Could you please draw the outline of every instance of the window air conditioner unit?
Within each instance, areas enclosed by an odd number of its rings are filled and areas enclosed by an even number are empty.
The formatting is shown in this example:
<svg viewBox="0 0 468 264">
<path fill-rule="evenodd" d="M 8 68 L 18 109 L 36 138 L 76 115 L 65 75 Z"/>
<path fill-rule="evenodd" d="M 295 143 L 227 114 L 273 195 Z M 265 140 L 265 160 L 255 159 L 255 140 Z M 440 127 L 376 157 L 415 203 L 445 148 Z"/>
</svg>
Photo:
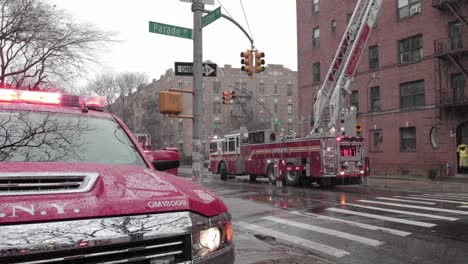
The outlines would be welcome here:
<svg viewBox="0 0 468 264">
<path fill-rule="evenodd" d="M 415 5 L 411 7 L 410 10 L 410 15 L 413 15 L 421 12 L 421 6 L 419 5 Z"/>
</svg>

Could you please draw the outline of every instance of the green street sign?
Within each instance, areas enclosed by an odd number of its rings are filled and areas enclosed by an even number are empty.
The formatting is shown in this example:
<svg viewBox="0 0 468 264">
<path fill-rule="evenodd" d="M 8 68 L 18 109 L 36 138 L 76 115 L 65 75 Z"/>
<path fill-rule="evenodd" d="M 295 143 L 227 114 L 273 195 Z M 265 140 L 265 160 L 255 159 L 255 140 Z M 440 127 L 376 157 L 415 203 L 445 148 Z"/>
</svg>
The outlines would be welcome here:
<svg viewBox="0 0 468 264">
<path fill-rule="evenodd" d="M 192 29 L 186 28 L 155 22 L 149 21 L 149 32 L 154 33 L 183 38 L 190 39 L 192 39 Z"/>
<path fill-rule="evenodd" d="M 221 7 L 219 7 L 217 8 L 201 18 L 201 26 L 202 28 L 210 24 L 221 17 Z"/>
</svg>

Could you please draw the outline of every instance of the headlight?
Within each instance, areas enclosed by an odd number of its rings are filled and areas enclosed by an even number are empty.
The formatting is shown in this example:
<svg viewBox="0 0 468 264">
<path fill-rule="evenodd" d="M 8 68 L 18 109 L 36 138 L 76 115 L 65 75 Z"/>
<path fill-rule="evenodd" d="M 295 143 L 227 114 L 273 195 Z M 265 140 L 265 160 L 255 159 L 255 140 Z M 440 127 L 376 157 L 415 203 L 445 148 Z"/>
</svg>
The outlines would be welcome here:
<svg viewBox="0 0 468 264">
<path fill-rule="evenodd" d="M 232 240 L 232 227 L 230 221 L 230 215 L 228 219 L 225 218 L 219 221 L 212 221 L 213 226 L 211 227 L 196 231 L 193 231 L 192 236 L 192 254 L 194 258 L 204 256 L 217 250 L 225 247 L 231 244 Z"/>
</svg>

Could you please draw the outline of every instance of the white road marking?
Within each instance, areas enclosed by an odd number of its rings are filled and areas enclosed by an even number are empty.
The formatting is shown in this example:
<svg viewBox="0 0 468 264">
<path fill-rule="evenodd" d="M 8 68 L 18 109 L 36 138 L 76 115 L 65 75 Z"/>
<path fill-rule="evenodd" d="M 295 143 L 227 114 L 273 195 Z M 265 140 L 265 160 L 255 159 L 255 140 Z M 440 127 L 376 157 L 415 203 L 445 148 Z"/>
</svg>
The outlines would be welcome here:
<svg viewBox="0 0 468 264">
<path fill-rule="evenodd" d="M 416 216 L 420 216 L 430 218 L 439 219 L 443 220 L 454 221 L 459 220 L 459 218 L 449 217 L 436 215 L 419 213 L 413 212 L 404 211 L 391 209 L 386 209 L 378 207 L 368 206 L 361 205 L 349 203 L 346 203 L 346 205 L 363 208 L 375 210 L 390 212 L 402 214 L 412 215 Z"/>
<path fill-rule="evenodd" d="M 435 205 L 435 203 L 431 202 L 415 201 L 411 200 L 399 199 L 383 197 L 376 197 L 376 199 L 388 200 L 392 201 L 396 201 L 407 202 L 421 204 Z"/>
<path fill-rule="evenodd" d="M 468 215 L 468 211 L 455 210 L 447 209 L 436 208 L 419 206 L 411 205 L 398 204 L 394 203 L 389 203 L 377 201 L 363 200 L 358 200 L 359 202 L 372 203 L 385 205 L 401 207 L 418 209 L 425 210 L 442 212 Z"/>
<path fill-rule="evenodd" d="M 431 198 L 446 199 L 450 199 L 458 201 L 460 200 L 464 201 L 468 203 L 468 197 L 463 197 L 448 195 L 433 195 L 423 194 L 421 195 L 410 195 L 413 196 L 424 197 Z"/>
<path fill-rule="evenodd" d="M 464 208 L 468 208 L 468 206 L 459 206 L 457 207 Z"/>
<path fill-rule="evenodd" d="M 464 198 L 468 198 L 468 194 L 466 193 L 432 193 L 428 194 L 421 194 L 424 195 L 432 195 L 447 196 L 451 196 Z"/>
<path fill-rule="evenodd" d="M 389 228 L 382 227 L 366 224 L 363 223 L 350 221 L 332 217 L 320 215 L 304 212 L 296 211 L 294 211 L 290 213 L 303 216 L 308 216 L 323 220 L 333 221 L 340 222 L 348 224 L 365 229 L 377 231 L 381 231 L 395 235 L 402 236 L 407 236 L 411 234 L 410 232 L 407 232 Z"/>
<path fill-rule="evenodd" d="M 433 201 L 447 203 L 463 204 L 467 204 L 465 202 L 449 200 L 442 199 L 426 198 L 413 195 L 411 197 L 395 196 L 393 197 L 402 198 L 413 199 L 418 200 L 429 201 Z"/>
<path fill-rule="evenodd" d="M 345 239 L 357 242 L 371 246 L 378 246 L 384 243 L 376 240 L 364 237 L 343 232 L 330 229 L 312 225 L 298 222 L 280 218 L 276 217 L 269 216 L 267 217 L 263 217 L 263 219 L 295 227 L 320 233 Z"/>
<path fill-rule="evenodd" d="M 326 210 L 343 213 L 347 214 L 351 214 L 361 216 L 387 221 L 400 223 L 424 227 L 433 227 L 437 225 L 435 224 L 425 222 L 409 220 L 401 219 L 397 218 L 378 215 L 359 212 L 344 209 L 334 208 L 327 208 Z"/>
<path fill-rule="evenodd" d="M 333 256 L 339 258 L 350 254 L 349 252 L 329 246 L 322 244 L 309 240 L 294 236 L 281 232 L 280 232 L 257 225 L 245 223 L 246 222 L 238 222 L 237 226 L 251 230 L 256 232 L 275 237 L 276 238 L 303 246 L 315 251 L 319 251 L 325 254 Z"/>
</svg>

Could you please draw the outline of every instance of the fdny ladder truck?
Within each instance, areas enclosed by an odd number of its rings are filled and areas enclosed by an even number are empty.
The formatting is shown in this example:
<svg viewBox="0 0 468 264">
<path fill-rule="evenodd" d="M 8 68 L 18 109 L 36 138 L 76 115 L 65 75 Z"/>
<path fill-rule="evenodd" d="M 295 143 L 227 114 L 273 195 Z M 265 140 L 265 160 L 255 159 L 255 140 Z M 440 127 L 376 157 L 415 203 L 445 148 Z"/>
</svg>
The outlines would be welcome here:
<svg viewBox="0 0 468 264">
<path fill-rule="evenodd" d="M 361 183 L 362 178 L 367 175 L 369 169 L 364 157 L 363 148 L 363 138 L 356 134 L 356 109 L 352 107 L 348 109 L 343 107 L 344 96 L 351 93 L 349 89 L 362 52 L 365 47 L 383 0 L 358 0 L 352 16 L 344 34 L 314 105 L 314 123 L 312 132 L 304 138 L 279 138 L 270 130 L 249 132 L 243 129 L 219 139 L 213 140 L 210 146 L 210 171 L 220 174 L 222 180 L 227 180 L 228 175 L 249 175 L 252 181 L 259 177 L 268 177 L 270 182 L 282 185 L 283 180 L 286 184 L 294 186 L 302 182 L 309 182 L 314 181 L 324 186 L 332 186 L 336 184 L 352 184 Z"/>
</svg>

